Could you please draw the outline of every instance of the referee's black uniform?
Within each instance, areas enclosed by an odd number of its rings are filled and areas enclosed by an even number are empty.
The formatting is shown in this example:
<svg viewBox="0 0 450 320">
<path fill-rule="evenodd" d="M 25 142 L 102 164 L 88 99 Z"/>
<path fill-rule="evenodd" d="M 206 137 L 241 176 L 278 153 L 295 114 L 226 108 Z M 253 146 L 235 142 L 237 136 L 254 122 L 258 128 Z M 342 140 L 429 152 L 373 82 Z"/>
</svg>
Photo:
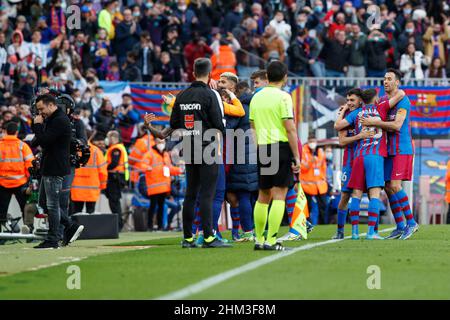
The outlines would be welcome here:
<svg viewBox="0 0 450 320">
<path fill-rule="evenodd" d="M 213 154 L 218 161 L 222 157 L 220 150 L 224 132 L 223 111 L 222 102 L 218 93 L 212 90 L 203 81 L 194 81 L 191 86 L 177 95 L 170 119 L 170 125 L 172 129 L 183 129 L 183 156 L 186 163 L 186 172 L 187 186 L 183 209 L 183 221 L 184 239 L 192 242 L 192 225 L 194 218 L 194 209 L 196 200 L 198 196 L 202 221 L 202 226 L 206 243 L 213 238 L 212 223 L 212 204 L 215 193 L 218 174 L 218 165 L 217 161 L 212 162 L 203 158 L 203 153 L 207 147 L 206 153 Z M 214 136 L 214 139 L 204 139 L 204 135 L 208 129 L 208 136 Z M 208 152 L 211 148 L 219 151 L 214 153 Z"/>
</svg>

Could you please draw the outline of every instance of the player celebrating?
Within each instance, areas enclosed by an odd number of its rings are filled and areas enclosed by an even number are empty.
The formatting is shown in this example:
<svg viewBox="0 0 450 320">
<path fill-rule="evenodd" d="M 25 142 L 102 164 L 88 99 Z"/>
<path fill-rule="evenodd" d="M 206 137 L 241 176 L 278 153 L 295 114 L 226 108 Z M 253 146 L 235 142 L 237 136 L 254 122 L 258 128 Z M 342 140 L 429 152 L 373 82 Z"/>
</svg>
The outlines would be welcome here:
<svg viewBox="0 0 450 320">
<path fill-rule="evenodd" d="M 365 127 L 361 124 L 360 119 L 366 117 L 376 117 L 386 121 L 390 106 L 395 106 L 406 94 L 401 90 L 397 91 L 395 95 L 389 100 L 385 98 L 376 103 L 377 97 L 377 93 L 375 89 L 369 89 L 362 92 L 361 98 L 365 104 L 361 109 L 358 109 L 349 114 L 346 118 L 336 123 L 336 128 L 340 130 L 349 126 L 353 125 L 358 133 L 364 130 L 369 130 L 374 131 L 374 137 L 358 141 L 354 155 L 355 159 L 353 163 L 353 168 L 348 187 L 353 189 L 350 207 L 350 214 L 352 218 L 352 239 L 359 240 L 359 232 L 358 227 L 360 206 L 360 202 L 363 192 L 367 187 L 370 199 L 368 211 L 369 218 L 367 235 L 366 239 L 371 240 L 377 240 L 384 239 L 375 232 L 375 225 L 378 219 L 380 204 L 380 199 L 381 188 L 385 185 L 384 176 L 384 159 L 387 155 L 386 134 L 383 130 L 373 127 L 369 128 Z"/>
<path fill-rule="evenodd" d="M 385 169 L 386 191 L 388 195 L 391 208 L 397 225 L 397 229 L 393 231 L 386 239 L 401 239 L 405 240 L 409 238 L 418 230 L 419 226 L 414 219 L 410 208 L 408 196 L 402 188 L 402 181 L 411 181 L 413 166 L 413 148 L 410 123 L 410 112 L 411 104 L 409 99 L 405 96 L 398 104 L 389 111 L 387 122 L 380 119 L 371 117 L 362 120 L 362 124 L 366 126 L 375 126 L 384 130 L 388 131 L 388 157 L 385 163 Z M 401 79 L 401 73 L 397 70 L 389 68 L 384 78 L 384 87 L 386 95 L 390 98 L 398 93 Z M 406 227 L 403 217 L 403 213 L 407 221 Z"/>
<path fill-rule="evenodd" d="M 351 194 L 351 189 L 348 188 L 348 182 L 350 178 L 352 169 L 355 149 L 357 141 L 373 137 L 374 132 L 370 130 L 363 130 L 356 134 L 355 126 L 351 125 L 344 130 L 338 132 L 340 145 L 345 147 L 344 151 L 342 175 L 341 178 L 341 198 L 338 206 L 337 231 L 332 239 L 344 239 L 344 227 L 346 220 L 348 209 L 348 204 Z M 362 107 L 362 102 L 361 98 L 362 90 L 358 88 L 353 88 L 347 92 L 347 103 L 339 109 L 338 117 L 336 122 L 341 121 L 352 112 Z"/>
</svg>

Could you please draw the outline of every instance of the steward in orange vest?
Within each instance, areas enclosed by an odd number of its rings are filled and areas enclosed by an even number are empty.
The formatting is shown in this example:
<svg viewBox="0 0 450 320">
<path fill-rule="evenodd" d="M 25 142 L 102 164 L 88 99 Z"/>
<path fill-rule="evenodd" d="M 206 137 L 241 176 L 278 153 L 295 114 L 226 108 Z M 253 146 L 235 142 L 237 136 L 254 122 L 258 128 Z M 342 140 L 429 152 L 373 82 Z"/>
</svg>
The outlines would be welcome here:
<svg viewBox="0 0 450 320">
<path fill-rule="evenodd" d="M 85 202 L 86 204 L 86 213 L 93 213 L 95 210 L 95 205 L 100 196 L 100 191 L 106 188 L 107 182 L 107 164 L 104 156 L 100 148 L 90 143 L 89 142 L 90 153 L 90 157 L 86 165 L 75 170 L 75 174 L 71 189 L 71 198 L 74 204 L 74 213 L 82 212 Z"/>
<path fill-rule="evenodd" d="M 25 143 L 17 138 L 18 130 L 18 124 L 15 122 L 7 122 L 3 128 L 3 136 L 0 140 L 0 224 L 6 221 L 8 209 L 12 194 L 13 196 L 14 194 L 23 214 L 26 202 L 25 187 L 26 186 L 30 175 L 28 169 L 32 166 L 32 162 L 34 158 L 33 154 L 29 146 Z"/>
<path fill-rule="evenodd" d="M 212 69 L 211 76 L 213 80 L 219 80 L 221 74 L 225 72 L 230 72 L 236 75 L 236 69 L 235 71 L 236 63 L 236 58 L 235 54 L 232 49 L 225 40 L 221 40 L 221 44 L 219 48 L 219 52 L 211 57 Z"/>
<path fill-rule="evenodd" d="M 108 174 L 107 185 L 105 194 L 108 199 L 111 212 L 118 215 L 119 232 L 121 230 L 123 225 L 121 203 L 120 201 L 121 197 L 121 190 L 129 179 L 128 160 L 128 154 L 123 144 L 119 143 L 120 134 L 116 131 L 110 131 L 107 135 L 105 143 L 109 147 L 106 154 L 107 166 Z"/>
<path fill-rule="evenodd" d="M 131 170 L 130 174 L 130 178 L 133 183 L 138 183 L 140 173 L 145 173 L 145 166 L 143 162 L 143 158 L 146 152 L 151 151 L 151 149 L 155 144 L 153 136 L 149 133 L 144 133 L 144 135 L 137 139 L 134 145 L 131 147 L 129 157 L 129 165 Z"/>
<path fill-rule="evenodd" d="M 155 139 L 155 145 L 151 151 L 147 152 L 144 157 L 145 164 L 147 165 L 146 177 L 147 193 L 150 198 L 149 217 L 149 229 L 153 230 L 153 218 L 156 210 L 156 206 L 158 206 L 157 219 L 158 229 L 163 230 L 163 214 L 165 199 L 170 194 L 171 188 L 171 176 L 173 176 L 181 174 L 181 169 L 172 165 L 172 162 L 169 153 L 165 149 L 165 141 L 161 139 Z"/>
<path fill-rule="evenodd" d="M 328 190 L 328 186 L 326 176 L 326 168 L 327 166 L 325 154 L 322 148 L 317 149 L 317 140 L 310 137 L 307 144 L 303 145 L 302 152 L 300 178 L 300 182 L 308 202 L 308 208 L 310 213 L 313 195 L 317 201 L 320 216 L 324 218 L 326 207 L 326 195 Z"/>
</svg>

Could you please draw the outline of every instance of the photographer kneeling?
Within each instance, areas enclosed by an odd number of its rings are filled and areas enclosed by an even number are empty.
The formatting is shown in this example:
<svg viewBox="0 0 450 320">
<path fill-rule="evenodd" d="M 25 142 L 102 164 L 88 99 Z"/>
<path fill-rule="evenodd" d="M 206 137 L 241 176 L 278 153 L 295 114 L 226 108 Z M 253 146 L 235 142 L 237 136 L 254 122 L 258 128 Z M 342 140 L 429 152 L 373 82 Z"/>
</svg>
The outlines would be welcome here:
<svg viewBox="0 0 450 320">
<path fill-rule="evenodd" d="M 39 249 L 55 249 L 59 248 L 59 241 L 63 240 L 63 244 L 66 245 L 76 240 L 81 233 L 84 227 L 71 222 L 65 210 L 61 210 L 60 203 L 60 198 L 62 191 L 64 176 L 71 174 L 70 162 L 71 124 L 69 119 L 65 112 L 59 108 L 56 103 L 56 99 L 50 94 L 43 94 L 36 98 L 36 107 L 39 114 L 34 118 L 32 127 L 35 137 L 32 143 L 33 146 L 41 146 L 42 152 L 41 172 L 42 176 L 39 193 L 40 198 L 45 196 L 48 215 L 49 230 L 45 240 L 34 248 Z M 60 223 L 65 226 L 64 238 L 60 240 L 59 229 Z"/>
</svg>

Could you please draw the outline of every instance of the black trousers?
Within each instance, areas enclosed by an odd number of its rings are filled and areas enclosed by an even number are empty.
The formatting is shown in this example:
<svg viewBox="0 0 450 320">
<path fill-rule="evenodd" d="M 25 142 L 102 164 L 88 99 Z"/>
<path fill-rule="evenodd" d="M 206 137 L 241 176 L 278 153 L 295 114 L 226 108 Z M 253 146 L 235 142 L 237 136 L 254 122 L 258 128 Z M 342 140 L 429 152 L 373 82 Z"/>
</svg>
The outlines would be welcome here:
<svg viewBox="0 0 450 320">
<path fill-rule="evenodd" d="M 8 209 L 12 195 L 14 195 L 16 198 L 21 210 L 23 216 L 24 209 L 26 202 L 26 196 L 22 190 L 23 186 L 21 186 L 14 188 L 5 188 L 1 186 L 0 187 L 0 222 L 5 222 L 7 217 Z"/>
<path fill-rule="evenodd" d="M 195 215 L 194 210 L 197 194 L 200 203 L 199 206 L 202 222 L 202 226 L 205 239 L 213 235 L 212 228 L 212 205 L 216 190 L 216 186 L 218 175 L 218 164 L 186 164 L 186 192 L 183 207 L 183 227 L 184 237 L 187 239 L 192 237 L 192 225 Z"/>
<path fill-rule="evenodd" d="M 123 226 L 121 205 L 120 201 L 121 197 L 121 180 L 119 179 L 119 175 L 113 174 L 109 174 L 108 177 L 107 186 L 105 192 L 105 194 L 108 199 L 109 204 L 111 212 L 118 215 L 118 219 L 119 231 L 121 230 Z"/>
<path fill-rule="evenodd" d="M 157 214 L 157 221 L 158 229 L 161 230 L 163 229 L 163 220 L 164 206 L 166 195 L 165 193 L 161 194 L 158 194 L 150 196 L 150 204 L 148 212 L 148 227 L 151 231 L 153 228 L 153 221 L 155 213 Z M 156 211 L 156 207 L 158 207 L 157 213 Z"/>
<path fill-rule="evenodd" d="M 92 213 L 96 210 L 95 209 L 96 202 L 79 202 L 73 201 L 73 213 L 77 213 L 82 212 L 83 209 L 85 204 L 86 204 L 86 212 L 88 213 Z"/>
<path fill-rule="evenodd" d="M 449 224 L 450 224 L 450 203 L 449 203 L 447 216 L 447 220 L 446 223 Z"/>
<path fill-rule="evenodd" d="M 315 195 L 316 200 L 317 200 L 319 215 L 319 224 L 323 224 L 325 220 L 326 208 L 327 204 L 326 203 L 326 194 L 322 194 L 324 195 Z M 311 212 L 312 196 L 307 194 L 305 194 L 308 203 L 308 207 L 310 214 Z"/>
</svg>

